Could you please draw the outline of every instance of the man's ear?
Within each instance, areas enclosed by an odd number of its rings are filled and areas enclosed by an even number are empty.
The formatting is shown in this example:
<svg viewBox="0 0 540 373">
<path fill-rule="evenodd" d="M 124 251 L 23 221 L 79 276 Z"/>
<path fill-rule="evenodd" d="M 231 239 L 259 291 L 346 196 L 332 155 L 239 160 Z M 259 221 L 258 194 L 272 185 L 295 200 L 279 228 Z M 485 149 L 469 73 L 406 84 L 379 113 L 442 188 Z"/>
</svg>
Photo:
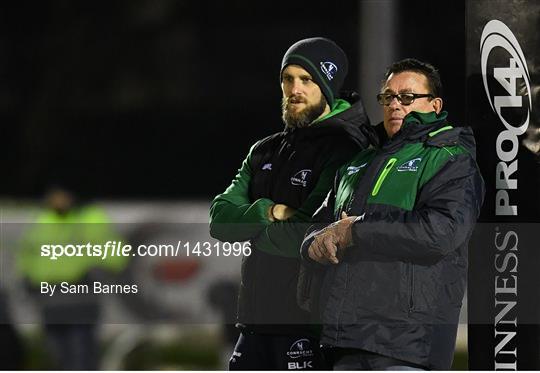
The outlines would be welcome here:
<svg viewBox="0 0 540 373">
<path fill-rule="evenodd" d="M 434 110 L 438 115 L 441 111 L 443 106 L 443 102 L 442 98 L 438 97 L 437 97 L 432 100 L 432 105 Z"/>
</svg>

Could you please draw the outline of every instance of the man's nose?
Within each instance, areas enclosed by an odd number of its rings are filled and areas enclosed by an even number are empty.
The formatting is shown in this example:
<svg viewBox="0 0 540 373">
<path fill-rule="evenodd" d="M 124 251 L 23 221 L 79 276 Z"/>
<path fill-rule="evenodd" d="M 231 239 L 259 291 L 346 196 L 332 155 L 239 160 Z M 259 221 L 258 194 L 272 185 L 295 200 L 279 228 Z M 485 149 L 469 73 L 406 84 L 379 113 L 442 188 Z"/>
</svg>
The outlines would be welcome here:
<svg viewBox="0 0 540 373">
<path fill-rule="evenodd" d="M 302 92 L 301 80 L 294 80 L 293 82 L 292 89 L 292 93 L 294 94 L 298 94 Z"/>
<path fill-rule="evenodd" d="M 389 107 L 395 110 L 401 107 L 401 103 L 398 101 L 397 97 L 393 96 L 388 106 Z"/>
</svg>

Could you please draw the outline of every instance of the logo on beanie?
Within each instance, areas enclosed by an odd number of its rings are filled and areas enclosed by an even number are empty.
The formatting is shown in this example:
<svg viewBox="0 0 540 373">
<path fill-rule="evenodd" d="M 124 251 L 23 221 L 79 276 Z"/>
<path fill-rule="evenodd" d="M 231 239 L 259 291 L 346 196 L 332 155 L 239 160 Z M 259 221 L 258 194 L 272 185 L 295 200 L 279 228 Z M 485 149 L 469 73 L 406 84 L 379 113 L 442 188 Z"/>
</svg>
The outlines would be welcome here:
<svg viewBox="0 0 540 373">
<path fill-rule="evenodd" d="M 335 77 L 334 76 L 338 69 L 336 65 L 334 63 L 330 62 L 322 62 L 320 63 L 321 69 L 321 71 L 327 76 L 328 80 L 331 80 Z"/>
</svg>

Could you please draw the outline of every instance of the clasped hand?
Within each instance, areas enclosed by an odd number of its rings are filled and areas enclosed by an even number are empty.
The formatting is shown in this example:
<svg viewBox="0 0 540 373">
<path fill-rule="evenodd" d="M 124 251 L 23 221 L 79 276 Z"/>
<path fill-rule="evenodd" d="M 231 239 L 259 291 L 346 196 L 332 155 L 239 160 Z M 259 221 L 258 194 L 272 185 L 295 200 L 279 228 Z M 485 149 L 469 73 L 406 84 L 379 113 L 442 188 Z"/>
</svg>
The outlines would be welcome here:
<svg viewBox="0 0 540 373">
<path fill-rule="evenodd" d="M 321 230 L 315 237 L 308 249 L 308 253 L 310 258 L 315 261 L 322 264 L 335 264 L 339 263 L 338 255 L 341 258 L 346 248 L 352 245 L 352 225 L 357 217 L 353 216 L 349 217 L 345 212 L 342 212 L 341 219 Z"/>
</svg>

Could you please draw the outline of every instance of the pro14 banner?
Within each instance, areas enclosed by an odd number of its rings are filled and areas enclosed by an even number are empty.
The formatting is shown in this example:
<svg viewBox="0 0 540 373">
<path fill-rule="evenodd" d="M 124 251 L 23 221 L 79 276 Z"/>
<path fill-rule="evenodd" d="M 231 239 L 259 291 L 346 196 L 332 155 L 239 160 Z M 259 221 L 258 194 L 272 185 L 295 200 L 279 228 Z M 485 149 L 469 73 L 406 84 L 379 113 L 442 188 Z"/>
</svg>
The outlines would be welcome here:
<svg viewBox="0 0 540 373">
<path fill-rule="evenodd" d="M 540 370 L 540 121 L 540 37 L 540 3 L 536 0 L 468 0 L 467 8 L 467 122 L 476 132 L 478 161 L 486 184 L 486 196 L 480 221 L 470 247 L 468 302 L 469 338 L 469 368 L 477 370 Z"/>
</svg>

